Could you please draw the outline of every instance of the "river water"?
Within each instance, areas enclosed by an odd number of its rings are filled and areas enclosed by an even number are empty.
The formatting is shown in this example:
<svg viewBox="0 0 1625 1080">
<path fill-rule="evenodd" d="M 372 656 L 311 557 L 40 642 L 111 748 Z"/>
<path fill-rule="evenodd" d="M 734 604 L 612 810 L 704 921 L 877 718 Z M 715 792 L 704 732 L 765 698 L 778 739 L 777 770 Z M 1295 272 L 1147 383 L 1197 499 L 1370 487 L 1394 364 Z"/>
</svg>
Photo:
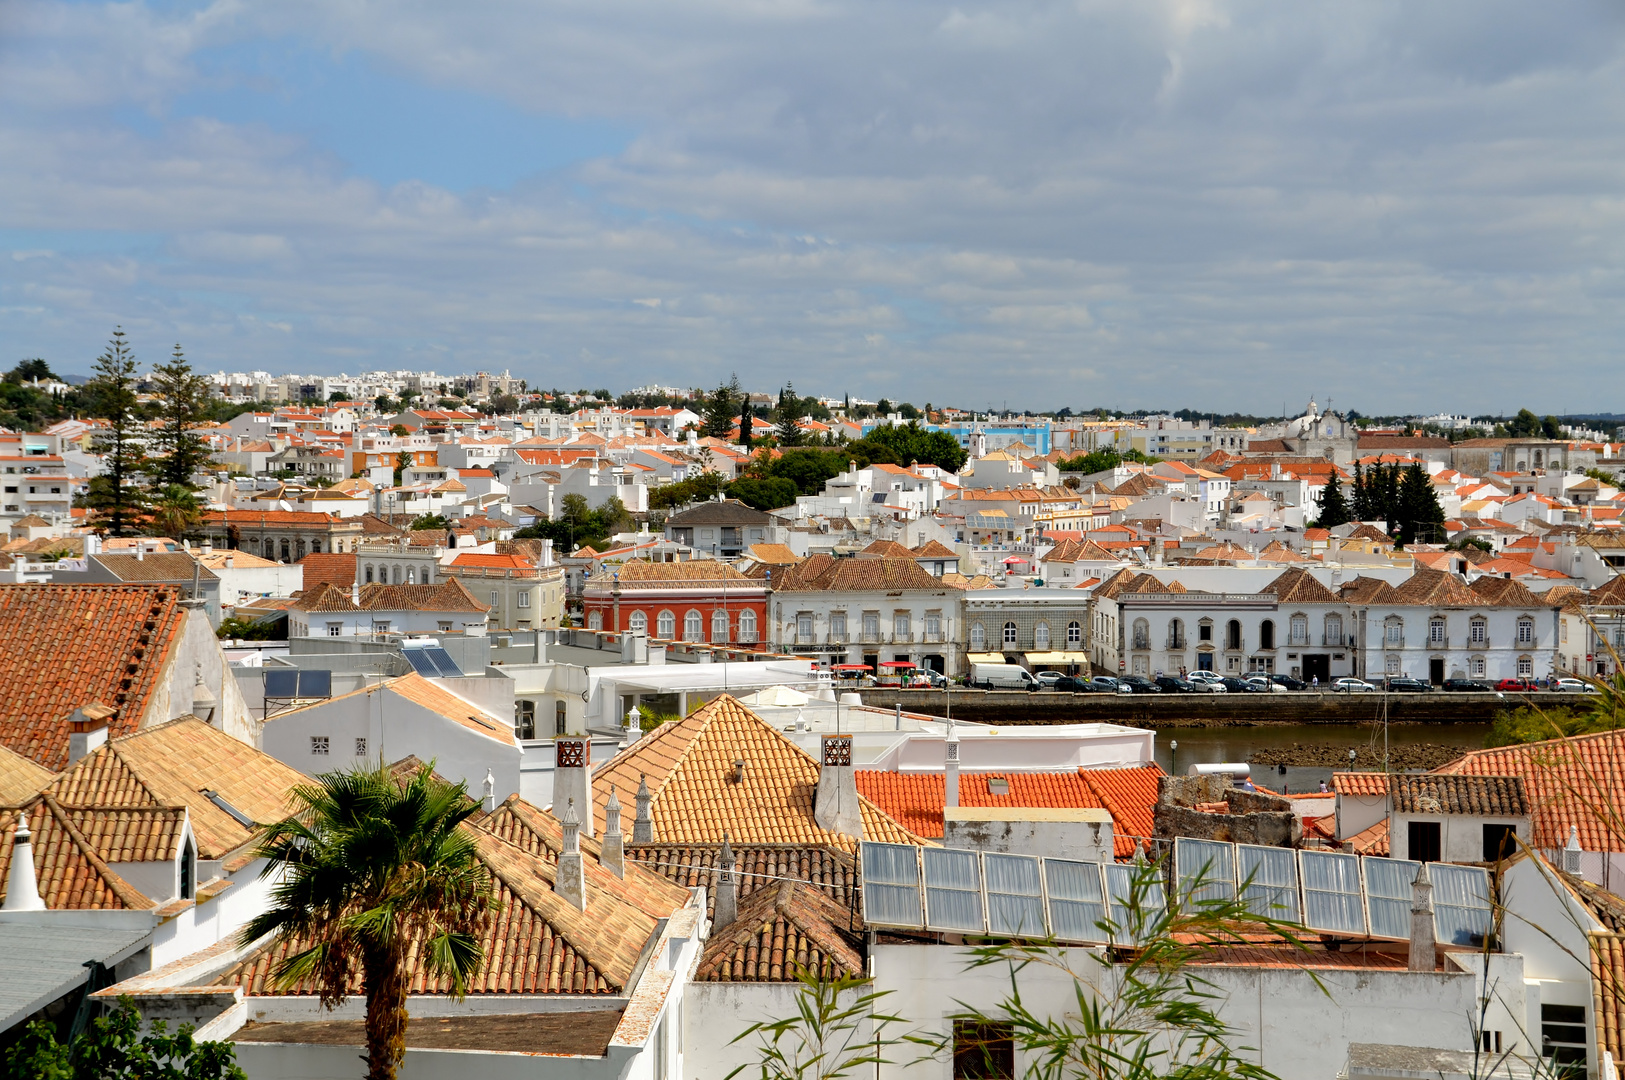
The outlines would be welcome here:
<svg viewBox="0 0 1625 1080">
<path fill-rule="evenodd" d="M 1271 724 L 1240 727 L 1170 727 L 1157 730 L 1155 758 L 1165 771 L 1184 773 L 1196 763 L 1249 762 L 1261 751 L 1286 749 L 1295 746 L 1335 748 L 1339 769 L 1381 770 L 1383 766 L 1384 726 L 1380 723 L 1319 725 Z M 1388 724 L 1387 737 L 1390 748 L 1403 745 L 1442 744 L 1470 749 L 1481 748 L 1490 725 L 1484 724 Z M 1279 791 L 1284 786 L 1291 792 L 1318 791 L 1320 782 L 1331 778 L 1331 766 L 1287 765 L 1283 775 L 1278 766 L 1253 765 L 1252 776 L 1257 784 Z M 1356 752 L 1352 763 L 1346 760 L 1348 749 Z"/>
</svg>

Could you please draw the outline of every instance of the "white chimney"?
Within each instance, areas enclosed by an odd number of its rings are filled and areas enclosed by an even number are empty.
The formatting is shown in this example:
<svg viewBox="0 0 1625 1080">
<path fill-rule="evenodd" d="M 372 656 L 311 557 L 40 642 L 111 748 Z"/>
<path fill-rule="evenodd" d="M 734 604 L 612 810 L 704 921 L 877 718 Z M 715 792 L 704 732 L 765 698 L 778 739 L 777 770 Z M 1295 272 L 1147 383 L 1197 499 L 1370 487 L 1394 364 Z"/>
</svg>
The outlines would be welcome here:
<svg viewBox="0 0 1625 1080">
<path fill-rule="evenodd" d="M 352 581 L 350 592 L 350 598 L 353 605 L 359 608 L 360 594 L 360 584 L 358 579 Z"/>
<path fill-rule="evenodd" d="M 959 788 L 960 742 L 950 717 L 947 721 L 947 733 L 945 741 L 944 786 L 944 802 L 947 807 L 959 807 Z"/>
<path fill-rule="evenodd" d="M 815 801 L 815 822 L 820 828 L 862 839 L 863 824 L 852 762 L 852 735 L 822 735 L 821 740 L 821 765 Z"/>
<path fill-rule="evenodd" d="M 26 812 L 19 811 L 8 876 L 6 897 L 0 911 L 43 911 L 46 907 L 39 893 Z"/>
<path fill-rule="evenodd" d="M 1435 933 L 1431 881 L 1426 862 L 1420 866 L 1413 884 L 1411 910 L 1411 925 L 1408 967 L 1411 971 L 1434 971 L 1436 964 Z"/>
<path fill-rule="evenodd" d="M 590 786 L 591 754 L 591 741 L 589 737 L 572 736 L 555 738 L 555 767 L 553 787 L 553 806 L 557 807 L 560 802 L 572 803 L 585 808 L 579 821 L 585 834 L 590 837 L 596 835 L 593 823 L 593 805 Z"/>
<path fill-rule="evenodd" d="M 69 762 L 70 766 L 106 743 L 108 736 L 108 722 L 115 710 L 99 703 L 90 703 L 75 710 L 68 718 L 69 738 Z"/>
<path fill-rule="evenodd" d="M 624 849 L 624 838 L 621 821 L 621 805 L 618 800 L 618 792 L 612 787 L 611 795 L 606 804 L 606 821 L 605 834 L 601 843 L 600 864 L 618 877 L 624 877 L 625 868 Z"/>
<path fill-rule="evenodd" d="M 1563 849 L 1562 862 L 1562 867 L 1565 873 L 1577 876 L 1581 874 L 1581 860 L 1582 848 L 1579 841 L 1577 825 L 1571 824 L 1570 833 L 1567 843 Z"/>
<path fill-rule="evenodd" d="M 737 899 L 738 895 L 734 855 L 726 832 L 723 845 L 719 852 L 717 867 L 717 881 L 713 906 L 712 931 L 728 926 L 738 919 Z"/>
<path fill-rule="evenodd" d="M 489 768 L 483 782 L 483 807 L 486 814 L 494 813 L 497 803 L 495 792 L 495 782 L 493 773 Z"/>
<path fill-rule="evenodd" d="M 563 834 L 562 850 L 557 862 L 554 891 L 580 910 L 585 911 L 587 905 L 586 900 L 583 859 L 579 845 L 579 823 L 573 799 L 568 802 L 561 820 Z"/>
<path fill-rule="evenodd" d="M 633 826 L 633 844 L 648 844 L 654 842 L 653 826 L 651 809 L 652 805 L 652 797 L 648 789 L 645 777 L 640 774 L 640 781 L 635 798 L 635 814 Z"/>
</svg>

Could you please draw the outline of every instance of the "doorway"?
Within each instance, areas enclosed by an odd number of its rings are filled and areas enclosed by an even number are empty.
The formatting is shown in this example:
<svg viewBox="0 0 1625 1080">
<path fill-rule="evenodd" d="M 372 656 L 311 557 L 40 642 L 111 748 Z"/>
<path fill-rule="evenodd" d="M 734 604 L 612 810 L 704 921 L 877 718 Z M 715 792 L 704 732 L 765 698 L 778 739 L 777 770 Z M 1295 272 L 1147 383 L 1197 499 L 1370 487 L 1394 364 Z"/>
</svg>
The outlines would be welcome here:
<svg viewBox="0 0 1625 1080">
<path fill-rule="evenodd" d="M 1445 660 L 1441 658 L 1431 658 L 1429 662 L 1429 682 L 1436 687 L 1443 684 L 1445 677 Z"/>
<path fill-rule="evenodd" d="M 1312 682 L 1317 679 L 1322 683 L 1330 683 L 1330 654 L 1304 654 L 1302 658 L 1302 680 Z"/>
<path fill-rule="evenodd" d="M 1197 670 L 1202 671 L 1214 671 L 1213 658 L 1212 652 L 1199 652 L 1196 657 L 1197 663 Z"/>
</svg>

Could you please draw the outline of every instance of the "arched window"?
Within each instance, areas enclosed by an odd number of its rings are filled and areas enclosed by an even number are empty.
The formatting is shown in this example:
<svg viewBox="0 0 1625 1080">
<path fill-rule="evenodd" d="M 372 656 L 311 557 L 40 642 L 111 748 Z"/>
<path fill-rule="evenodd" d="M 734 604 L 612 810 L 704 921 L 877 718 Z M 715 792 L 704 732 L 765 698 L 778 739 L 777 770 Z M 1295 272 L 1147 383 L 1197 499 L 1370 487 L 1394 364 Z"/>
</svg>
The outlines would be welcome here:
<svg viewBox="0 0 1625 1080">
<path fill-rule="evenodd" d="M 1291 616 L 1289 625 L 1291 645 L 1304 645 L 1308 644 L 1307 623 L 1307 616 L 1303 614 L 1295 614 Z"/>
<path fill-rule="evenodd" d="M 628 619 L 628 630 L 636 633 L 647 634 L 648 618 L 645 612 L 638 610 L 633 610 Z"/>
<path fill-rule="evenodd" d="M 1343 636 L 1341 615 L 1329 614 L 1325 618 L 1324 626 L 1325 638 L 1324 645 L 1337 647 L 1343 644 Z"/>
<path fill-rule="evenodd" d="M 685 614 L 684 623 L 684 641 L 696 642 L 704 640 L 704 620 L 702 614 L 696 610 L 690 610 Z"/>
<path fill-rule="evenodd" d="M 1534 620 L 1524 616 L 1517 621 L 1517 643 L 1522 644 L 1531 644 L 1535 641 L 1534 626 Z"/>
<path fill-rule="evenodd" d="M 431 566 L 425 565 L 421 568 L 419 580 L 421 584 L 432 584 L 432 579 Z"/>
<path fill-rule="evenodd" d="M 603 629 L 603 617 L 602 612 L 595 610 L 589 614 L 587 622 L 588 629 L 598 631 Z"/>
<path fill-rule="evenodd" d="M 180 868 L 180 898 L 189 900 L 195 897 L 197 870 L 196 864 L 197 860 L 196 849 L 190 836 L 188 837 L 183 849 Z"/>
<path fill-rule="evenodd" d="M 364 569 L 364 582 L 370 584 L 374 582 L 374 569 L 371 564 L 367 564 Z"/>
<path fill-rule="evenodd" d="M 1146 619 L 1135 619 L 1132 625 L 1132 640 L 1131 647 L 1135 649 L 1149 649 L 1149 625 Z"/>
<path fill-rule="evenodd" d="M 1047 622 L 1040 622 L 1035 626 L 1034 639 L 1034 647 L 1038 650 L 1048 650 L 1050 646 L 1050 629 Z"/>
<path fill-rule="evenodd" d="M 986 643 L 986 631 L 983 623 L 977 622 L 972 624 L 970 631 L 970 643 L 972 651 L 985 651 Z"/>
<path fill-rule="evenodd" d="M 675 616 L 670 610 L 662 610 L 657 617 L 657 638 L 669 640 L 676 638 L 676 621 Z"/>
<path fill-rule="evenodd" d="M 285 538 L 280 542 L 281 554 L 281 561 L 286 562 L 290 561 L 290 556 L 291 548 L 289 540 Z"/>
<path fill-rule="evenodd" d="M 1015 646 L 1018 641 L 1018 633 L 1016 624 L 1013 621 L 1004 623 L 1002 635 L 1003 644 L 1007 646 Z"/>
<path fill-rule="evenodd" d="M 725 643 L 731 641 L 730 630 L 730 620 L 729 613 L 724 609 L 720 609 L 712 613 L 711 641 L 715 643 Z"/>
<path fill-rule="evenodd" d="M 1226 649 L 1237 650 L 1242 649 L 1242 634 L 1241 625 L 1238 620 L 1231 619 L 1227 624 Z"/>
<path fill-rule="evenodd" d="M 311 553 L 321 553 L 321 541 L 319 540 L 313 540 L 310 547 Z"/>
<path fill-rule="evenodd" d="M 1067 631 L 1067 645 L 1072 645 L 1081 644 L 1082 638 L 1080 622 L 1073 621 L 1068 624 Z"/>
<path fill-rule="evenodd" d="M 402 568 L 398 564 L 393 567 L 392 577 L 394 584 L 401 584 L 402 578 Z"/>
<path fill-rule="evenodd" d="M 1446 619 L 1441 616 L 1434 616 L 1429 619 L 1429 644 L 1434 645 L 1443 645 L 1446 640 Z"/>
<path fill-rule="evenodd" d="M 1185 631 L 1182 619 L 1175 618 L 1170 621 L 1168 628 L 1168 650 L 1182 650 L 1186 647 Z"/>
<path fill-rule="evenodd" d="M 740 611 L 738 622 L 738 642 L 749 644 L 755 643 L 757 639 L 757 617 L 755 612 L 751 610 Z"/>
<path fill-rule="evenodd" d="M 1273 650 L 1275 646 L 1275 628 L 1272 620 L 1264 620 L 1260 626 L 1260 650 Z"/>
</svg>

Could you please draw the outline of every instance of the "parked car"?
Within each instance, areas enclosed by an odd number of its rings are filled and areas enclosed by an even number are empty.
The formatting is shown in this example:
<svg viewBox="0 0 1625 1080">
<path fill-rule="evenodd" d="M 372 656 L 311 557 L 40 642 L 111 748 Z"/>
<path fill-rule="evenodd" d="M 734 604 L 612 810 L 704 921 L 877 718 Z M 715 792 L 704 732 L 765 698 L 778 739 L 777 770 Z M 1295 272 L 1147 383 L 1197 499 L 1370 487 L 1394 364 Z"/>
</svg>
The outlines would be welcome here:
<svg viewBox="0 0 1625 1080">
<path fill-rule="evenodd" d="M 1219 693 L 1227 692 L 1223 682 L 1223 678 L 1216 673 L 1209 671 L 1196 671 L 1188 674 L 1186 678 L 1196 692 Z"/>
<path fill-rule="evenodd" d="M 1034 677 L 1041 685 L 1042 689 L 1052 689 L 1055 683 L 1064 678 L 1063 673 L 1047 670 L 1034 673 Z"/>
<path fill-rule="evenodd" d="M 1429 692 L 1433 689 L 1430 684 L 1421 680 L 1404 677 L 1390 677 L 1385 680 L 1385 688 L 1390 692 Z"/>
<path fill-rule="evenodd" d="M 1098 691 L 1112 693 L 1131 693 L 1132 691 L 1123 687 L 1118 678 L 1110 676 L 1094 676 L 1090 681 Z"/>
<path fill-rule="evenodd" d="M 1258 692 L 1275 693 L 1287 693 L 1289 688 L 1275 682 L 1268 676 L 1260 674 L 1247 677 L 1244 681 L 1257 687 Z"/>
<path fill-rule="evenodd" d="M 1441 686 L 1442 690 L 1449 692 L 1493 692 L 1494 688 L 1491 684 L 1485 681 L 1461 678 L 1453 678 L 1444 680 Z"/>
<path fill-rule="evenodd" d="M 1501 679 L 1495 685 L 1495 690 L 1499 692 L 1530 692 L 1536 689 L 1535 683 L 1531 680 L 1518 677 Z"/>
<path fill-rule="evenodd" d="M 1078 693 L 1090 693 L 1099 692 L 1099 688 L 1093 685 L 1090 680 L 1084 678 L 1072 676 L 1063 676 L 1049 688 L 1057 692 Z"/>
<path fill-rule="evenodd" d="M 1038 690 L 1041 684 L 1023 666 L 1012 664 L 971 664 L 970 685 L 980 689 L 1029 690 Z"/>
<path fill-rule="evenodd" d="M 1344 677 L 1333 680 L 1329 687 L 1335 692 L 1356 693 L 1375 692 L 1377 687 L 1361 679 L 1352 677 Z"/>
<path fill-rule="evenodd" d="M 1550 688 L 1555 691 L 1583 693 L 1597 693 L 1596 686 L 1583 680 L 1570 677 L 1561 677 L 1553 680 Z"/>
<path fill-rule="evenodd" d="M 1155 693 L 1160 692 L 1160 687 L 1147 677 L 1140 675 L 1127 675 L 1118 679 L 1120 689 L 1127 687 L 1127 692 L 1134 693 Z"/>
<path fill-rule="evenodd" d="M 1285 674 L 1275 674 L 1271 677 L 1274 682 L 1290 691 L 1300 691 L 1309 689 L 1309 683 Z"/>
<path fill-rule="evenodd" d="M 1259 693 L 1266 692 L 1262 683 L 1254 683 L 1247 680 L 1235 677 L 1224 677 L 1223 684 L 1228 691 L 1235 693 Z"/>
<path fill-rule="evenodd" d="M 1164 675 L 1156 678 L 1155 682 L 1163 692 L 1178 693 L 1198 692 L 1196 686 L 1188 680 L 1177 676 Z"/>
</svg>

